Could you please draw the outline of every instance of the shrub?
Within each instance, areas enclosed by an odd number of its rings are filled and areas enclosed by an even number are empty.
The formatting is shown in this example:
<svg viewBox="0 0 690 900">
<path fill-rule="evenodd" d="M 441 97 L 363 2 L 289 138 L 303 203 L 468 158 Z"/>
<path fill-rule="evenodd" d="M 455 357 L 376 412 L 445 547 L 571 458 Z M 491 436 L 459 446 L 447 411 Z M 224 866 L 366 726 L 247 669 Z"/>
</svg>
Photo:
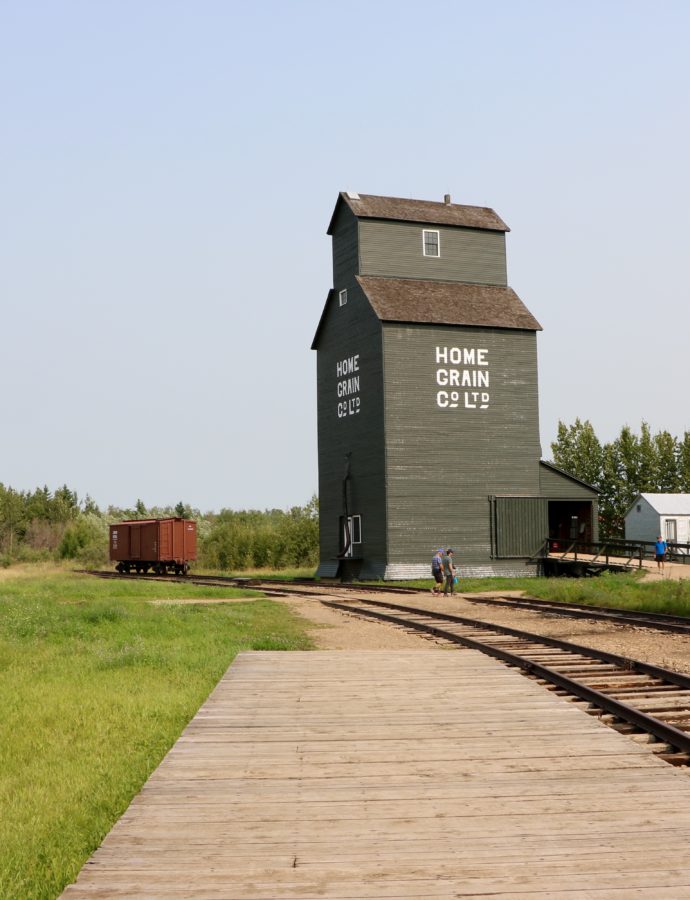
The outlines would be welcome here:
<svg viewBox="0 0 690 900">
<path fill-rule="evenodd" d="M 68 525 L 58 548 L 58 556 L 63 559 L 72 559 L 87 565 L 99 565 L 108 560 L 108 525 L 99 515 L 92 513 L 84 514 Z"/>
</svg>

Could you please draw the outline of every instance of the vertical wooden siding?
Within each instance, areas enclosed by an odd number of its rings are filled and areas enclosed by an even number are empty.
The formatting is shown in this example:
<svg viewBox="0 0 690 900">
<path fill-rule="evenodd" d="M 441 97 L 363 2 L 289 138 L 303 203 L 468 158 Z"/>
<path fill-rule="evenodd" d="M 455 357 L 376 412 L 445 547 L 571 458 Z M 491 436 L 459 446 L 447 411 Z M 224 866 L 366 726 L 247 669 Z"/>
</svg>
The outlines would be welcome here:
<svg viewBox="0 0 690 900">
<path fill-rule="evenodd" d="M 538 551 L 548 533 L 548 503 L 546 499 L 530 497 L 496 497 L 495 502 L 495 555 L 500 558 L 519 558 L 530 557 Z"/>
</svg>

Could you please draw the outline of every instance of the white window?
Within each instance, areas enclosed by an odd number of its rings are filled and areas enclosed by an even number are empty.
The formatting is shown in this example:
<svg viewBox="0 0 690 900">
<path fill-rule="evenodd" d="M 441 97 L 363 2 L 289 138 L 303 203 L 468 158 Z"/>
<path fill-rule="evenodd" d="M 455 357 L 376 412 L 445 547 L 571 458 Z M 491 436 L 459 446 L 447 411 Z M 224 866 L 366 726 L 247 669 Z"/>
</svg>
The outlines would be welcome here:
<svg viewBox="0 0 690 900">
<path fill-rule="evenodd" d="M 668 542 L 675 543 L 677 540 L 677 524 L 675 519 L 668 519 L 665 521 L 666 541 Z"/>
<path fill-rule="evenodd" d="M 341 555 L 344 557 L 353 557 L 355 545 L 362 544 L 361 515 L 340 517 L 341 529 L 342 551 Z"/>
<path fill-rule="evenodd" d="M 341 307 L 347 304 L 347 289 L 339 290 L 339 306 Z"/>
<path fill-rule="evenodd" d="M 429 230 L 423 229 L 423 252 L 424 256 L 435 257 L 440 257 L 440 234 L 438 230 Z"/>
</svg>

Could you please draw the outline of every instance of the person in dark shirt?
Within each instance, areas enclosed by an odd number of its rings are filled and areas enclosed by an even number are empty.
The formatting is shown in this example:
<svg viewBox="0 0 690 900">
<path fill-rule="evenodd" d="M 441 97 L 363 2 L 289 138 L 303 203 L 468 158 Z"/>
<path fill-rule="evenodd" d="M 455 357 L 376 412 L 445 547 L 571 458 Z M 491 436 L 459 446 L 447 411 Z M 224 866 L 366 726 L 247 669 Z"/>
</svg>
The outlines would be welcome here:
<svg viewBox="0 0 690 900">
<path fill-rule="evenodd" d="M 448 593 L 452 594 L 454 588 L 455 568 L 453 560 L 454 551 L 449 548 L 443 558 L 444 591 L 443 592 L 445 597 Z"/>
</svg>

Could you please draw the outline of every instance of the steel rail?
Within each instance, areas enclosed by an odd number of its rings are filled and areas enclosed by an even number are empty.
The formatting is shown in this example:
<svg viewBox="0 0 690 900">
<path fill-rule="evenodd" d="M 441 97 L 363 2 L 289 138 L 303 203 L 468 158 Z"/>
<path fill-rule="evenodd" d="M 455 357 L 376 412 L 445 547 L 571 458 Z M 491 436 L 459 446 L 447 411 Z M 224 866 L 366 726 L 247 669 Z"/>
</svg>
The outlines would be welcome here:
<svg viewBox="0 0 690 900">
<path fill-rule="evenodd" d="M 690 755 L 690 734 L 643 712 L 540 663 L 480 640 L 442 628 L 416 621 L 412 616 L 435 619 L 511 636 L 585 656 L 591 659 L 616 664 L 627 673 L 638 672 L 660 677 L 676 686 L 690 689 L 690 677 L 639 661 L 550 638 L 484 622 L 377 601 L 362 601 L 377 609 L 368 609 L 339 602 L 322 600 L 326 606 L 408 627 L 482 652 L 549 682 L 652 735 L 670 746 Z M 384 612 L 382 608 L 393 609 L 403 616 Z"/>
<path fill-rule="evenodd" d="M 671 681 L 676 685 L 690 690 L 690 676 L 660 667 L 653 664 L 635 660 L 605 651 L 564 641 L 560 639 L 536 634 L 506 626 L 447 613 L 373 600 L 364 600 L 371 605 L 440 620 L 493 631 L 521 639 L 539 642 L 558 649 L 584 655 L 616 665 L 629 671 L 635 671 Z"/>
<path fill-rule="evenodd" d="M 298 587 L 312 587 L 316 591 L 332 590 L 341 593 L 363 592 L 367 593 L 424 595 L 428 593 L 428 589 L 359 583 L 330 584 L 306 579 L 288 580 L 230 576 L 196 575 L 185 576 L 126 573 L 96 570 L 82 570 L 82 574 L 89 574 L 103 578 L 162 581 L 213 586 L 229 586 L 248 587 L 275 595 L 280 588 L 299 594 Z M 634 625 L 673 633 L 690 634 L 690 618 L 657 613 L 649 613 L 565 602 L 562 603 L 538 598 L 513 598 L 499 599 L 474 596 L 460 593 L 462 598 L 475 603 L 547 612 L 566 617 L 597 619 L 623 625 Z"/>
<path fill-rule="evenodd" d="M 349 592 L 353 590 L 386 594 L 408 594 L 417 595 L 421 593 L 428 593 L 426 589 L 407 587 L 398 587 L 390 585 L 350 584 L 330 584 L 309 579 L 266 579 L 237 576 L 223 576 L 192 574 L 184 576 L 135 573 L 122 573 L 104 570 L 78 570 L 80 574 L 87 574 L 107 579 L 149 580 L 159 582 L 173 582 L 214 586 L 234 586 L 255 588 L 261 590 L 275 586 L 288 587 L 292 585 L 309 586 L 322 591 L 331 589 Z"/>
<path fill-rule="evenodd" d="M 631 624 L 666 631 L 686 634 L 690 633 L 690 618 L 676 615 L 630 610 L 554 601 L 538 598 L 491 598 L 462 595 L 469 602 L 503 607 L 528 609 L 547 612 L 569 617 L 598 619 L 621 624 Z"/>
</svg>

